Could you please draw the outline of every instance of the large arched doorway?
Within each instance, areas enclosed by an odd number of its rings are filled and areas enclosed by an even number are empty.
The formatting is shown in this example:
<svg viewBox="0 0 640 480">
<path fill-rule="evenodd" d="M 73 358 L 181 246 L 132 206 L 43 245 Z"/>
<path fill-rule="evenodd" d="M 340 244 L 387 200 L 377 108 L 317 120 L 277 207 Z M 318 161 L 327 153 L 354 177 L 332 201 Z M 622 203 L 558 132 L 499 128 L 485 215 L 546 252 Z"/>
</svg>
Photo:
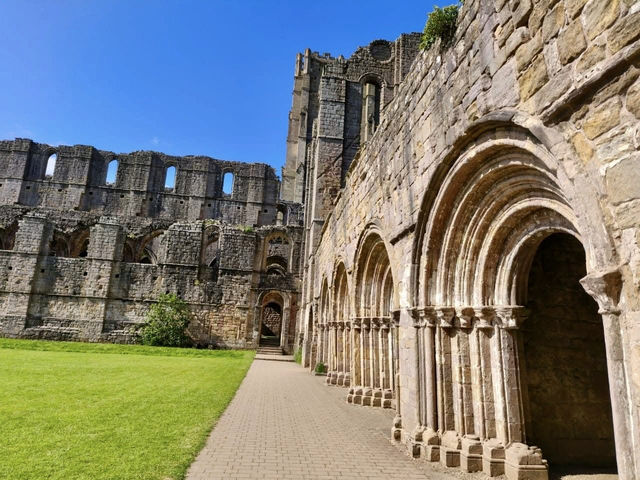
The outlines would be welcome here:
<svg viewBox="0 0 640 480">
<path fill-rule="evenodd" d="M 615 472 L 616 460 L 603 326 L 596 302 L 584 290 L 578 281 L 586 274 L 585 254 L 581 243 L 574 236 L 564 233 L 555 233 L 543 240 L 536 252 L 529 271 L 526 305 L 530 313 L 522 328 L 523 359 L 526 366 L 525 386 L 528 399 L 526 404 L 527 443 L 541 448 L 549 463 L 551 475 L 563 473 L 567 470 L 582 473 L 595 468 Z"/>
<path fill-rule="evenodd" d="M 260 334 L 260 346 L 280 346 L 280 341 L 282 325 L 282 305 L 274 301 L 272 301 L 263 306 L 262 313 L 262 318 Z"/>
</svg>

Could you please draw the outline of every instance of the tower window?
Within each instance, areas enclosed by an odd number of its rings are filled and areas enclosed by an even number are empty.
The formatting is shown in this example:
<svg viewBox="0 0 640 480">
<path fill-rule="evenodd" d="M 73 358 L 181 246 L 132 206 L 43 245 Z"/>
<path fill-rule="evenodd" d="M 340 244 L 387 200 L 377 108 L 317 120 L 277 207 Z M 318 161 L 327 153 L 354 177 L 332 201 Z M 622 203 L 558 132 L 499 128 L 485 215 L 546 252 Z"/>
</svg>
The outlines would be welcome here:
<svg viewBox="0 0 640 480">
<path fill-rule="evenodd" d="M 225 172 L 223 176 L 223 181 L 222 188 L 223 194 L 227 195 L 231 195 L 233 193 L 234 181 L 234 176 L 232 172 Z"/>
<path fill-rule="evenodd" d="M 108 185 L 114 185 L 116 181 L 117 174 L 119 163 L 117 159 L 114 159 L 109 162 L 106 175 L 106 179 L 105 183 Z"/>
<path fill-rule="evenodd" d="M 168 191 L 172 191 L 175 189 L 176 173 L 176 167 L 174 166 L 169 166 L 166 171 L 164 188 Z"/>
<path fill-rule="evenodd" d="M 45 171 L 45 178 L 52 178 L 54 174 L 57 160 L 57 154 L 53 152 L 48 158 Z"/>
</svg>

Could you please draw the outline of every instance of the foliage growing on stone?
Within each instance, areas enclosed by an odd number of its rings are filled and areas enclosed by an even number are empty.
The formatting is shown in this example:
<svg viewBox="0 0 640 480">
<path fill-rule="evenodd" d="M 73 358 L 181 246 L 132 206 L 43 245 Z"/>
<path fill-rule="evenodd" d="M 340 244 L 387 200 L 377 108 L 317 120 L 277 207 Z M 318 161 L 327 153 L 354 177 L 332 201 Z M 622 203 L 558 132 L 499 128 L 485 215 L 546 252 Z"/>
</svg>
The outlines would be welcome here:
<svg viewBox="0 0 640 480">
<path fill-rule="evenodd" d="M 421 50 L 427 50 L 439 39 L 441 39 L 441 47 L 447 47 L 451 44 L 455 36 L 459 7 L 459 3 L 442 8 L 435 6 L 433 11 L 429 14 L 424 28 L 420 44 Z"/>
<path fill-rule="evenodd" d="M 185 331 L 193 318 L 186 302 L 174 294 L 164 294 L 159 297 L 157 302 L 151 306 L 147 314 L 145 323 L 142 327 L 140 333 L 142 343 L 146 345 L 177 347 L 183 347 L 191 345 L 191 341 Z"/>
<path fill-rule="evenodd" d="M 303 363 L 302 362 L 302 352 L 300 349 L 296 349 L 294 353 L 294 361 L 299 364 Z"/>
<path fill-rule="evenodd" d="M 326 373 L 326 367 L 323 362 L 318 362 L 315 367 L 315 373 L 321 374 Z"/>
</svg>

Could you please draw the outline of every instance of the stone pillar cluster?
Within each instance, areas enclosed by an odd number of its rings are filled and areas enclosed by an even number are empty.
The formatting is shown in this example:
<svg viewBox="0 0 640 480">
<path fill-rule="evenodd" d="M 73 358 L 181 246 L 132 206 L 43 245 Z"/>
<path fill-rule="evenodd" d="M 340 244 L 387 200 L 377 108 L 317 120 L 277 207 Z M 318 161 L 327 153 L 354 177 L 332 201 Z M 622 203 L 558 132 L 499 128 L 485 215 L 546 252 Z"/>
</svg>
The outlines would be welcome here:
<svg viewBox="0 0 640 480">
<path fill-rule="evenodd" d="M 490 477 L 508 473 L 510 478 L 516 474 L 521 478 L 547 478 L 547 466 L 539 449 L 525 445 L 525 425 L 521 384 L 520 343 L 519 327 L 526 318 L 526 310 L 520 306 L 487 306 L 471 307 L 431 306 L 412 310 L 418 356 L 418 368 L 417 383 L 419 422 L 415 429 L 402 440 L 412 445 L 413 454 L 429 461 L 438 461 L 448 467 L 458 467 L 468 472 L 482 471 Z"/>
</svg>

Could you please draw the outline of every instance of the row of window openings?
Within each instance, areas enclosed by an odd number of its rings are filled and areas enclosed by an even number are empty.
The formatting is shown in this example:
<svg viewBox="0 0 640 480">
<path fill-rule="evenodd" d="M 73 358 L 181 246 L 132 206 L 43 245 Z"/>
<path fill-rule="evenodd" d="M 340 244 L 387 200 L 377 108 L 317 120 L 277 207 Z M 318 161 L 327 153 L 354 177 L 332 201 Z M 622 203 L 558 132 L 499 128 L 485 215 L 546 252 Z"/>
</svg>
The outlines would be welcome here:
<svg viewBox="0 0 640 480">
<path fill-rule="evenodd" d="M 117 159 L 114 159 L 109 162 L 107 170 L 105 183 L 108 185 L 114 185 L 116 180 L 119 163 Z M 165 177 L 164 188 L 168 190 L 172 190 L 175 188 L 176 174 L 176 166 L 171 166 L 166 169 Z M 225 172 L 223 178 L 223 194 L 230 195 L 233 191 L 234 176 L 232 172 Z M 57 154 L 54 153 L 48 157 L 45 173 L 45 177 L 50 178 L 54 175 L 57 158 Z"/>
</svg>

